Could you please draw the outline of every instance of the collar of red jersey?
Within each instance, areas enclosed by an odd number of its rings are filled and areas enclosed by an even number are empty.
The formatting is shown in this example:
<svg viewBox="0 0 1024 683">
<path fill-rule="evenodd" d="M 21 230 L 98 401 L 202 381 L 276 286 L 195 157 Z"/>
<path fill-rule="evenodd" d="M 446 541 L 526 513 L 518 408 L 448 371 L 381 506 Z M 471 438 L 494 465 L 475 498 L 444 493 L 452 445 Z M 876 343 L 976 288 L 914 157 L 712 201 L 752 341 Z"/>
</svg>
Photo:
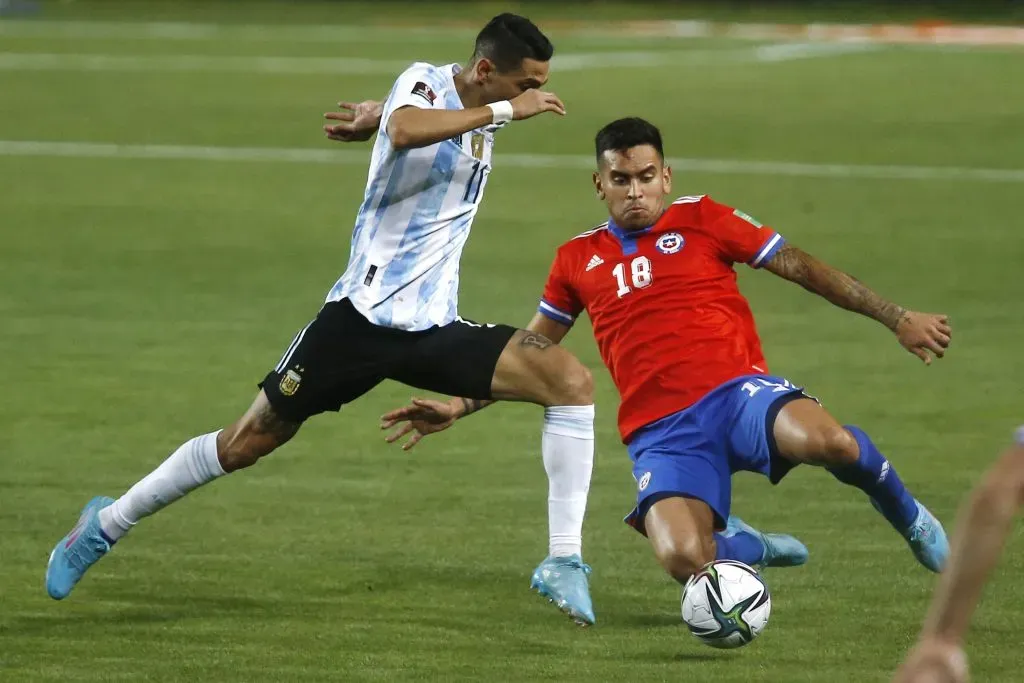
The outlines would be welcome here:
<svg viewBox="0 0 1024 683">
<path fill-rule="evenodd" d="M 611 233 L 621 241 L 626 240 L 634 240 L 651 232 L 657 225 L 656 223 L 639 230 L 627 230 L 619 226 L 611 219 L 608 220 L 608 228 Z"/>
</svg>

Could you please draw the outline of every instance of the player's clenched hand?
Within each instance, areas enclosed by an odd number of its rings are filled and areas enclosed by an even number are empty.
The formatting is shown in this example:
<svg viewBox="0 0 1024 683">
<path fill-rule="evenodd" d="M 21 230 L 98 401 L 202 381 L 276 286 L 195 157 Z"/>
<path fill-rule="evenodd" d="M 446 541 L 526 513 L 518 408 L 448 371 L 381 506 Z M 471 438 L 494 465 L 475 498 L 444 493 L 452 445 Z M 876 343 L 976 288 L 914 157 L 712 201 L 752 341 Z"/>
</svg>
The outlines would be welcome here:
<svg viewBox="0 0 1024 683">
<path fill-rule="evenodd" d="M 960 648 L 950 644 L 931 640 L 925 640 L 915 646 L 904 663 L 896 673 L 893 683 L 969 683 L 969 675 L 966 657 Z"/>
<path fill-rule="evenodd" d="M 514 121 L 530 118 L 544 112 L 553 112 L 562 116 L 566 114 L 564 105 L 558 97 L 552 93 L 535 89 L 530 89 L 511 100 Z"/>
<path fill-rule="evenodd" d="M 425 436 L 449 428 L 458 418 L 457 410 L 450 402 L 413 398 L 410 405 L 391 411 L 381 417 L 381 430 L 394 429 L 384 439 L 389 443 L 394 443 L 407 434 L 413 434 L 403 446 L 403 450 L 409 450 Z"/>
<path fill-rule="evenodd" d="M 950 344 L 952 332 L 948 316 L 907 311 L 900 319 L 896 326 L 895 332 L 902 346 L 912 353 L 918 356 L 926 365 L 930 365 L 932 361 L 932 355 L 939 358 L 943 357 Z"/>
<path fill-rule="evenodd" d="M 325 113 L 323 118 L 334 121 L 339 121 L 340 123 L 324 125 L 323 129 L 329 139 L 345 142 L 362 141 L 368 140 L 379 127 L 382 111 L 382 102 L 368 100 L 359 103 L 339 102 L 338 106 L 342 111 Z"/>
</svg>

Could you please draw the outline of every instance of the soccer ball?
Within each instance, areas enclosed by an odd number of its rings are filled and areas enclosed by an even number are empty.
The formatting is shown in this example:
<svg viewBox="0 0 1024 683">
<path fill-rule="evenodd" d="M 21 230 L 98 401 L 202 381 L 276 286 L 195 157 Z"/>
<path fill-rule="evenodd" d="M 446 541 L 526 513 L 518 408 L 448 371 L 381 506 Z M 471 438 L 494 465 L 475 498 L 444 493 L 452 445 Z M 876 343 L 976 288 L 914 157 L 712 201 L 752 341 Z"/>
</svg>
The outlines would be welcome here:
<svg viewBox="0 0 1024 683">
<path fill-rule="evenodd" d="M 768 623 L 771 607 L 769 589 L 757 572 L 749 566 L 737 561 L 723 560 L 709 563 L 699 572 L 690 578 L 684 587 L 681 601 L 682 619 L 694 636 L 707 645 L 718 648 L 729 649 L 741 647 L 749 643 L 760 634 Z"/>
</svg>

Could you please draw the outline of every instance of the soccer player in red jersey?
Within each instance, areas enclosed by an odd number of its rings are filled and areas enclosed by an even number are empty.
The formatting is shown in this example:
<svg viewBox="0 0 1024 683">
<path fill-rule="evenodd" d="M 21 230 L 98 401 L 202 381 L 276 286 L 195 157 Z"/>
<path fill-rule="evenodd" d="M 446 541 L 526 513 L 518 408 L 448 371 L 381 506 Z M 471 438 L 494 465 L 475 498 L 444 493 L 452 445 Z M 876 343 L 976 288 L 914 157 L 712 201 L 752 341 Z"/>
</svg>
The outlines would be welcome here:
<svg viewBox="0 0 1024 683">
<path fill-rule="evenodd" d="M 660 564 L 681 583 L 713 559 L 735 559 L 751 565 L 797 565 L 806 561 L 806 548 L 792 536 L 764 534 L 730 516 L 731 474 L 737 471 L 760 472 L 776 484 L 798 463 L 824 467 L 839 481 L 860 488 L 906 541 L 921 564 L 937 573 L 948 555 L 948 542 L 940 522 L 908 492 L 894 469 L 861 428 L 842 425 L 799 387 L 769 373 L 749 305 L 738 289 L 734 264 L 761 268 L 798 284 L 838 306 L 871 318 L 891 329 L 902 346 L 928 364 L 945 353 L 952 331 L 946 316 L 913 312 L 884 299 L 860 282 L 786 242 L 780 234 L 743 213 L 700 195 L 671 200 L 672 170 L 665 164 L 660 131 L 643 119 L 627 118 L 610 123 L 597 134 L 595 189 L 609 210 L 610 221 L 567 242 L 557 252 L 531 332 L 557 344 L 584 310 L 589 315 L 599 350 L 621 395 L 618 426 L 634 464 L 638 506 L 626 520 L 649 538 Z M 412 432 L 411 445 L 484 404 L 455 398 L 448 402 L 421 400 L 384 416 L 385 429 L 398 425 L 390 440 Z"/>
</svg>

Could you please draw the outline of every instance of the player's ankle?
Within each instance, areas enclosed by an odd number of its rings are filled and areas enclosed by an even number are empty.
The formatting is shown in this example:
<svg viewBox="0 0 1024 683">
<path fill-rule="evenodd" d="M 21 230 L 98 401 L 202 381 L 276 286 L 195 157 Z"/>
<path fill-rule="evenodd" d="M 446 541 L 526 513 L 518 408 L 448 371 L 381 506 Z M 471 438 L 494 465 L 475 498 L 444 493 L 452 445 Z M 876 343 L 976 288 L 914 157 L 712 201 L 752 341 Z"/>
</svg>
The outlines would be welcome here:
<svg viewBox="0 0 1024 683">
<path fill-rule="evenodd" d="M 116 509 L 116 502 L 98 511 L 98 522 L 101 531 L 111 545 L 121 539 L 133 526 L 122 519 L 118 519 L 118 515 L 116 515 Z"/>
<path fill-rule="evenodd" d="M 549 544 L 549 556 L 555 558 L 567 558 L 575 555 L 582 557 L 582 552 L 581 541 L 572 542 L 560 541 L 551 541 Z"/>
</svg>

